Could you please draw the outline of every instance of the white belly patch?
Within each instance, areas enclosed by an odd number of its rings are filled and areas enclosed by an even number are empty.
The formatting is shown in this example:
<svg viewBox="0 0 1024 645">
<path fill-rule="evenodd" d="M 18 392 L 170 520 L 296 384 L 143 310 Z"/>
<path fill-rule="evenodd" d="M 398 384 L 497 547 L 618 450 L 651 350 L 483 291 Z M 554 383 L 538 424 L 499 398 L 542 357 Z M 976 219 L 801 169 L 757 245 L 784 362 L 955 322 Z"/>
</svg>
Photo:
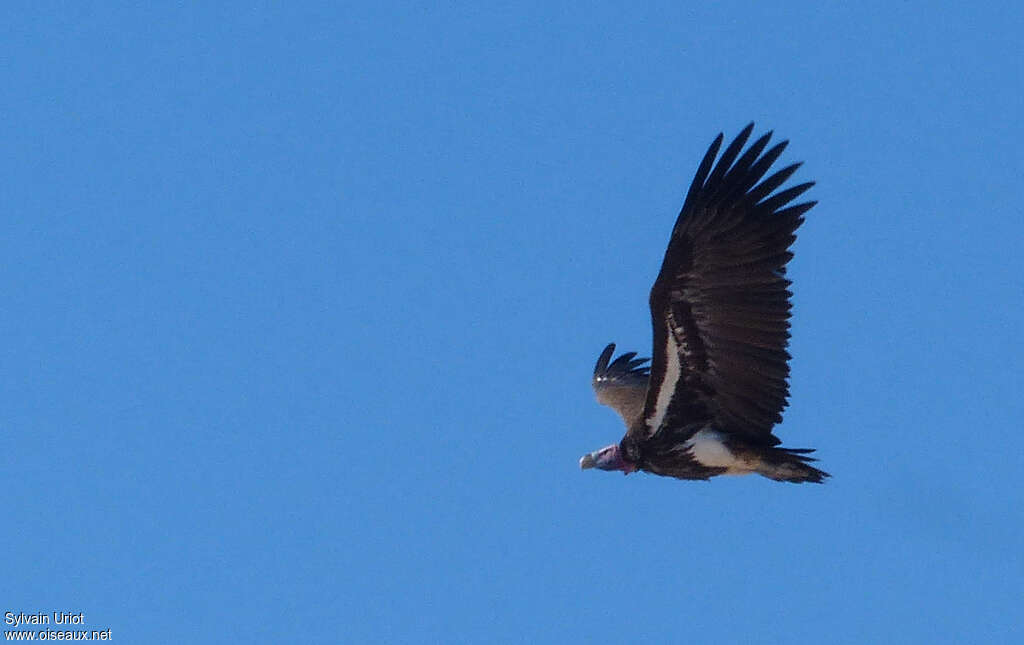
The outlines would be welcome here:
<svg viewBox="0 0 1024 645">
<path fill-rule="evenodd" d="M 694 459 L 702 465 L 715 468 L 727 468 L 726 474 L 746 474 L 754 471 L 754 465 L 734 455 L 723 442 L 724 438 L 722 434 L 706 427 L 694 434 L 684 445 L 688 448 Z"/>
</svg>

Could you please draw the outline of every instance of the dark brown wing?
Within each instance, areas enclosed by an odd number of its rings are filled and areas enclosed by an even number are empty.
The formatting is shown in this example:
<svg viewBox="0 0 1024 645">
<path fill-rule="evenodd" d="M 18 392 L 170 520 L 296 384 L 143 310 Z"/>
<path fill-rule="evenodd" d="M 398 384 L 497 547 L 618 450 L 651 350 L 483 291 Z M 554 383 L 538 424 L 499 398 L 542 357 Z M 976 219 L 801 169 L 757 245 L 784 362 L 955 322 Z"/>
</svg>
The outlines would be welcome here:
<svg viewBox="0 0 1024 645">
<path fill-rule="evenodd" d="M 626 353 L 611 361 L 615 348 L 615 344 L 609 344 L 603 351 L 597 360 L 593 374 L 592 384 L 597 400 L 602 404 L 614 408 L 628 427 L 640 416 L 645 403 L 650 369 L 645 364 L 649 359 L 636 357 L 636 352 Z"/>
<path fill-rule="evenodd" d="M 778 445 L 779 441 L 771 432 L 788 400 L 789 282 L 784 276 L 795 231 L 814 202 L 785 206 L 813 185 L 807 182 L 773 194 L 801 164 L 790 165 L 762 180 L 788 142 L 779 143 L 765 152 L 771 133 L 765 134 L 739 155 L 754 126 L 750 123 L 714 162 L 723 140 L 720 133 L 707 152 L 692 183 L 674 228 L 660 273 L 650 293 L 654 342 L 650 384 L 642 419 L 629 430 L 639 440 L 667 428 L 695 432 L 711 421 L 719 431 L 741 436 L 750 443 Z"/>
</svg>

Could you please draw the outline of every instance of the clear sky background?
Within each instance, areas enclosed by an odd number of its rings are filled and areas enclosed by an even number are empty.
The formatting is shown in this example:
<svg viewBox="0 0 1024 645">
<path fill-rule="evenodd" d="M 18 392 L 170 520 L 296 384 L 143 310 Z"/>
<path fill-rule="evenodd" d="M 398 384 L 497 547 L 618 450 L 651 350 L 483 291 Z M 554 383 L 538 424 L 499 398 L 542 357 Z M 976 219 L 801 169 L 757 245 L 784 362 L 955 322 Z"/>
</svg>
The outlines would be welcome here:
<svg viewBox="0 0 1024 645">
<path fill-rule="evenodd" d="M 0 611 L 74 611 L 121 643 L 241 642 L 548 643 L 1021 642 L 1024 589 L 1024 396 L 1022 392 L 1024 13 L 1018 2 L 527 4 L 246 3 L 6 4 L 0 9 L 1 247 L 0 485 L 4 524 Z M 825 486 L 780 484 L 756 476 L 696 482 L 578 470 L 578 457 L 622 437 L 619 419 L 594 402 L 588 378 L 605 343 L 650 354 L 648 294 L 683 194 L 707 145 L 720 130 L 731 137 L 750 120 L 792 142 L 781 162 L 806 161 L 794 181 L 817 180 L 817 200 L 795 246 L 792 399 L 779 433 L 790 447 L 814 447 L 832 478 Z"/>
</svg>

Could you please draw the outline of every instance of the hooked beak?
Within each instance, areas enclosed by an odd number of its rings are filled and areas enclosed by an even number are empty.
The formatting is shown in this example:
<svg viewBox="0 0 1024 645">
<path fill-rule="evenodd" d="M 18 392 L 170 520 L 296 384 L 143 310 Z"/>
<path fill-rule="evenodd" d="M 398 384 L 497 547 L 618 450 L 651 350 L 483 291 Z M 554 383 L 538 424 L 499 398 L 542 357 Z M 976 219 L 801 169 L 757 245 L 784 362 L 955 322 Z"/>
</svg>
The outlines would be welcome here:
<svg viewBox="0 0 1024 645">
<path fill-rule="evenodd" d="M 593 468 L 595 467 L 595 460 L 592 454 L 588 454 L 583 456 L 580 460 L 580 468 L 583 470 Z"/>
</svg>

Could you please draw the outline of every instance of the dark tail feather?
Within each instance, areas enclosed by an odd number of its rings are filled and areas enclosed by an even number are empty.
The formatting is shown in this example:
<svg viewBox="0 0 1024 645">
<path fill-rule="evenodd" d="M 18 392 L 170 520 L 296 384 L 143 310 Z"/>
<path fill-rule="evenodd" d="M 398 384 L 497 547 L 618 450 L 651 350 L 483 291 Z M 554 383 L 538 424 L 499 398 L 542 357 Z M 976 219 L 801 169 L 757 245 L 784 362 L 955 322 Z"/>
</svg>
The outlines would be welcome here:
<svg viewBox="0 0 1024 645">
<path fill-rule="evenodd" d="M 779 481 L 798 483 L 806 482 L 823 483 L 824 479 L 831 475 L 810 465 L 815 459 L 806 455 L 814 449 L 800 449 L 768 448 L 761 453 L 761 463 L 757 471 L 764 476 Z"/>
</svg>

